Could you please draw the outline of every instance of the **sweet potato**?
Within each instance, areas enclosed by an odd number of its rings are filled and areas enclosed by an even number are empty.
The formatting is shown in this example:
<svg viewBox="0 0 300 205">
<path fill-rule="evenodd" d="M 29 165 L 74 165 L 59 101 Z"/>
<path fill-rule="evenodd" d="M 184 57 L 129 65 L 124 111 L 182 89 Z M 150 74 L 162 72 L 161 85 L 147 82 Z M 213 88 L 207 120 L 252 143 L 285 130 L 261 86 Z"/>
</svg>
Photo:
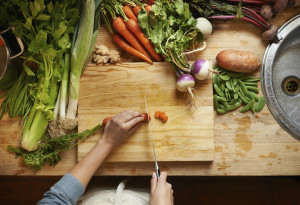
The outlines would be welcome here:
<svg viewBox="0 0 300 205">
<path fill-rule="evenodd" d="M 227 50 L 223 50 L 217 55 L 216 59 L 219 66 L 227 70 L 237 72 L 249 73 L 254 71 L 258 69 L 259 68 L 261 64 L 253 53 L 247 51 Z"/>
</svg>

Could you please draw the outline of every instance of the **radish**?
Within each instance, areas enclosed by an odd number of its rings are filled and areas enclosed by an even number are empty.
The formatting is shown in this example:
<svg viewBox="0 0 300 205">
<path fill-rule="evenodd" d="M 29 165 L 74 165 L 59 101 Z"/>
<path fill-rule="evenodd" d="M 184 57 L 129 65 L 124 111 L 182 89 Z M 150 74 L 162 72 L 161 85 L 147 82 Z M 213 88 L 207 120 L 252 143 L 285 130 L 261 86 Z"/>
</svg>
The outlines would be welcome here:
<svg viewBox="0 0 300 205">
<path fill-rule="evenodd" d="M 212 25 L 207 19 L 203 17 L 200 17 L 196 19 L 197 22 L 196 27 L 200 30 L 204 37 L 205 38 L 210 37 L 208 36 L 212 35 L 212 31 L 213 31 Z"/>
<path fill-rule="evenodd" d="M 195 78 L 199 80 L 204 80 L 208 78 L 210 72 L 212 72 L 212 64 L 208 61 L 204 59 L 200 59 L 196 61 L 195 61 L 192 66 L 192 72 Z"/>
</svg>

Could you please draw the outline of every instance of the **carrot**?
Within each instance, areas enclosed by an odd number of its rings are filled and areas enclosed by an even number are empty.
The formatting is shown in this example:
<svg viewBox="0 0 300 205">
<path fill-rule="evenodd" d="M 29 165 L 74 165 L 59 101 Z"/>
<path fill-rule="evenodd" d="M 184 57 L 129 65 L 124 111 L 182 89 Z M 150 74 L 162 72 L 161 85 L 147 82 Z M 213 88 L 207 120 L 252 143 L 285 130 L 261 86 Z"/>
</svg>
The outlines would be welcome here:
<svg viewBox="0 0 300 205">
<path fill-rule="evenodd" d="M 143 113 L 142 115 L 144 119 L 144 121 L 148 121 L 148 116 L 150 121 L 151 119 L 150 113 Z"/>
<path fill-rule="evenodd" d="M 104 128 L 106 125 L 109 121 L 110 119 L 111 121 L 112 117 L 108 117 L 104 119 L 102 125 Z"/>
<path fill-rule="evenodd" d="M 137 16 L 138 16 L 138 12 L 141 10 L 141 6 L 137 5 L 139 6 L 135 6 L 133 9 L 134 14 Z"/>
<path fill-rule="evenodd" d="M 151 42 L 150 41 L 144 34 L 137 22 L 131 19 L 129 19 L 126 23 L 127 28 L 133 33 L 135 34 L 135 35 L 140 41 L 148 51 L 153 57 L 156 61 L 161 62 L 162 60 L 160 56 L 155 50 Z"/>
<path fill-rule="evenodd" d="M 162 119 L 164 119 L 162 118 L 166 115 L 165 114 L 164 112 L 160 112 L 159 118 Z"/>
<path fill-rule="evenodd" d="M 160 115 L 160 111 L 156 111 L 155 114 L 155 118 L 157 119 L 161 118 L 159 117 Z"/>
<path fill-rule="evenodd" d="M 132 7 L 127 6 L 123 6 L 122 9 L 127 17 L 128 19 L 132 19 L 136 21 L 137 23 L 138 20 L 135 14 L 134 14 L 132 9 L 130 8 Z"/>
<path fill-rule="evenodd" d="M 144 54 L 132 47 L 127 43 L 125 41 L 119 34 L 115 33 L 112 38 L 114 41 L 116 43 L 123 49 L 128 52 L 142 59 L 151 64 L 153 64 L 152 60 L 148 57 L 144 55 Z"/>
<path fill-rule="evenodd" d="M 152 7 L 151 5 L 147 5 L 146 7 L 145 5 L 145 8 L 147 12 L 148 15 Z"/>
<path fill-rule="evenodd" d="M 152 5 L 153 5 L 155 0 L 148 0 L 148 2 Z"/>
<path fill-rule="evenodd" d="M 150 57 L 146 50 L 145 50 L 143 46 L 131 31 L 127 28 L 125 23 L 123 19 L 120 17 L 118 17 L 114 19 L 112 23 L 114 28 L 130 43 L 132 47 L 133 47 L 137 50 L 142 53 L 147 57 L 150 59 Z"/>
</svg>

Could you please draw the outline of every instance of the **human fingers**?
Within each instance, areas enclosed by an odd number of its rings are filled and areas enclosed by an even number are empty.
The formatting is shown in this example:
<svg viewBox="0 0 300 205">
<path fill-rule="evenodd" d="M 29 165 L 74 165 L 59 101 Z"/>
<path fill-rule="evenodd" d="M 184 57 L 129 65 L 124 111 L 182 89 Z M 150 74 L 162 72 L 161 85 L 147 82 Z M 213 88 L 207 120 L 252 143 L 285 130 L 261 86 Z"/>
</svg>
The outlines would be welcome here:
<svg viewBox="0 0 300 205">
<path fill-rule="evenodd" d="M 128 136 L 130 136 L 135 132 L 136 132 L 138 128 L 139 128 L 142 123 L 140 122 L 139 122 L 133 126 L 128 132 Z"/>
<path fill-rule="evenodd" d="M 124 123 L 126 123 L 131 120 L 139 116 L 141 116 L 143 115 L 139 112 L 133 111 L 127 110 L 129 111 L 125 111 L 121 113 L 116 116 L 116 119 Z"/>
<path fill-rule="evenodd" d="M 139 117 L 136 117 L 128 121 L 125 126 L 126 126 L 127 129 L 131 129 L 132 128 L 139 123 L 145 120 L 144 119 L 142 116 L 137 116 Z"/>
<path fill-rule="evenodd" d="M 157 178 L 156 173 L 153 172 L 152 174 L 151 183 L 151 193 L 155 193 L 154 192 L 156 188 L 157 182 Z"/>
<path fill-rule="evenodd" d="M 159 184 L 164 183 L 166 183 L 167 175 L 167 174 L 164 170 L 163 173 L 162 171 L 158 181 Z"/>
</svg>

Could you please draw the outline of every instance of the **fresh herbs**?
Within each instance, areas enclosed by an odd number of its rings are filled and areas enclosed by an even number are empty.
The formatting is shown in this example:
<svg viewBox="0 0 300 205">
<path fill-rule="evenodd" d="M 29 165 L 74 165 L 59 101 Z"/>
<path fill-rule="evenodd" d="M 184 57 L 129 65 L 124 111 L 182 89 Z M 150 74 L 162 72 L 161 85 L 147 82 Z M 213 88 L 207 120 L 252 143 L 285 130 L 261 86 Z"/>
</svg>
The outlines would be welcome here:
<svg viewBox="0 0 300 205">
<path fill-rule="evenodd" d="M 195 48 L 197 44 L 203 42 L 204 40 L 202 33 L 196 26 L 197 22 L 193 17 L 189 9 L 189 5 L 181 0 L 176 0 L 172 1 L 166 0 L 156 0 L 148 15 L 146 11 L 143 7 L 138 17 L 140 27 L 142 28 L 145 34 L 151 41 L 154 45 L 156 51 L 164 56 L 166 61 L 171 63 L 175 70 L 178 77 L 185 73 L 190 73 L 191 69 L 189 64 L 184 54 L 187 49 Z"/>
<path fill-rule="evenodd" d="M 23 157 L 24 164 L 33 169 L 35 172 L 42 168 L 45 163 L 49 162 L 50 166 L 56 165 L 61 159 L 59 154 L 64 151 L 71 149 L 79 143 L 84 140 L 89 136 L 93 134 L 97 131 L 102 128 L 102 125 L 98 125 L 90 129 L 88 129 L 80 133 L 69 134 L 56 138 L 52 138 L 45 136 L 38 146 L 37 150 L 30 152 L 22 148 L 17 147 L 7 146 L 9 151 L 16 154 L 16 157 Z"/>
</svg>

